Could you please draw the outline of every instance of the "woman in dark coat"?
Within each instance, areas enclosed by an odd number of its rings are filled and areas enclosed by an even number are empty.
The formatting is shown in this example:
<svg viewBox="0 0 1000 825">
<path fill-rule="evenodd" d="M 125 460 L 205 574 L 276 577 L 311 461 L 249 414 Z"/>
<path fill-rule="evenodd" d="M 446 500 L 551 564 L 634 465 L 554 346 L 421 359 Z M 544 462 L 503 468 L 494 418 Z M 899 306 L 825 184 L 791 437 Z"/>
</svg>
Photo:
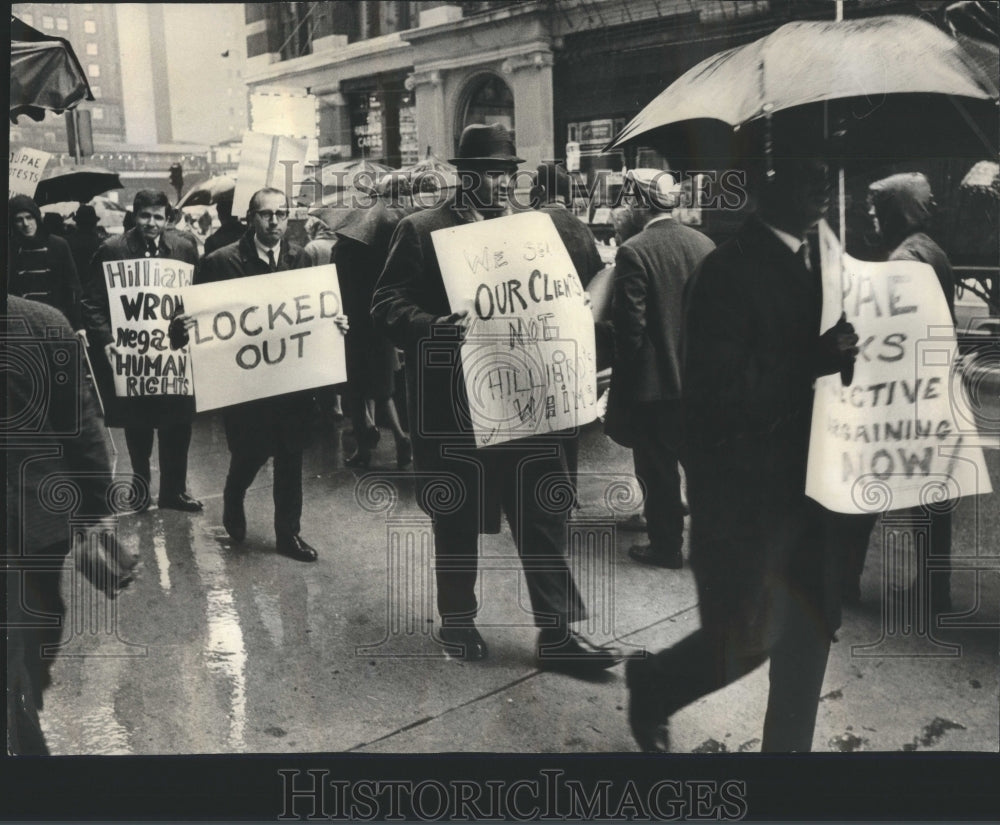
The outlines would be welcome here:
<svg viewBox="0 0 1000 825">
<path fill-rule="evenodd" d="M 337 243 L 333 251 L 333 260 L 337 266 L 345 312 L 352 321 L 346 340 L 349 406 L 357 447 L 356 452 L 344 461 L 348 467 L 367 467 L 380 437 L 377 421 L 383 420 L 392 430 L 396 445 L 397 467 L 402 470 L 412 462 L 411 443 L 400 422 L 394 399 L 396 391 L 395 376 L 401 365 L 395 346 L 388 338 L 376 331 L 371 319 L 370 310 L 376 282 L 384 266 L 393 232 L 401 219 L 415 211 L 415 207 L 403 204 L 391 191 L 383 190 L 373 207 L 356 211 L 356 217 L 337 230 Z"/>
<path fill-rule="evenodd" d="M 872 183 L 869 188 L 870 215 L 883 245 L 883 252 L 889 261 L 919 261 L 932 266 L 954 322 L 955 278 L 947 255 L 928 233 L 935 218 L 936 207 L 929 181 L 921 172 L 896 174 Z M 848 551 L 844 581 L 844 599 L 849 602 L 860 602 L 860 583 L 871 533 L 877 519 L 874 515 L 838 517 L 838 528 L 843 532 Z M 929 511 L 921 506 L 901 511 L 912 520 L 911 530 L 929 524 L 930 554 L 949 557 L 951 553 L 951 512 Z M 950 572 L 937 569 L 931 577 L 930 611 L 932 615 L 950 612 Z"/>
<path fill-rule="evenodd" d="M 9 211 L 8 294 L 23 297 L 50 305 L 65 315 L 74 331 L 85 338 L 81 307 L 81 283 L 69 246 L 63 238 L 49 234 L 45 229 L 41 213 L 33 199 L 19 194 L 9 201 Z"/>
</svg>

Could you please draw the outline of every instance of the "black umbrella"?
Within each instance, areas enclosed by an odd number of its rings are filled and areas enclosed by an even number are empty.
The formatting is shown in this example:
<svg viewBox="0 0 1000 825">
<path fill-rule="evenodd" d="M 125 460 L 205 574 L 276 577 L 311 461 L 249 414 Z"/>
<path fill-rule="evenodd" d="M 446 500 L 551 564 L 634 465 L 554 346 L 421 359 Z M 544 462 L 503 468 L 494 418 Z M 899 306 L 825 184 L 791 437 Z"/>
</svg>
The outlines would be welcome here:
<svg viewBox="0 0 1000 825">
<path fill-rule="evenodd" d="M 209 178 L 193 186 L 184 196 L 178 204 L 178 208 L 190 206 L 214 204 L 227 197 L 232 198 L 236 184 L 236 179 L 230 176 L 222 175 Z"/>
<path fill-rule="evenodd" d="M 65 201 L 88 202 L 93 198 L 113 189 L 124 188 L 117 174 L 105 168 L 76 166 L 76 167 L 57 167 L 44 179 L 39 182 L 36 189 L 35 200 L 38 206 Z"/>
<path fill-rule="evenodd" d="M 69 42 L 62 38 L 45 35 L 11 16 L 11 47 L 10 120 L 15 124 L 20 115 L 26 115 L 36 121 L 42 121 L 47 110 L 59 114 L 75 106 L 82 100 L 94 100 L 85 74 Z"/>
</svg>

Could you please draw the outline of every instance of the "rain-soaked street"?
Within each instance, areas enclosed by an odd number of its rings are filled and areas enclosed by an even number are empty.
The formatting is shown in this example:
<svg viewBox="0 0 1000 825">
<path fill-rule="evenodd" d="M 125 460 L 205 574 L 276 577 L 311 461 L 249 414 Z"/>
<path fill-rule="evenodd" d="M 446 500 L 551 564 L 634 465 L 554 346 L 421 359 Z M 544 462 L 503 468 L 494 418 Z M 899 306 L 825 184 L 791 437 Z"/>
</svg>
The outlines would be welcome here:
<svg viewBox="0 0 1000 825">
<path fill-rule="evenodd" d="M 444 655 L 432 635 L 435 624 L 428 523 L 414 502 L 412 471 L 398 472 L 387 432 L 369 473 L 344 468 L 341 441 L 353 448 L 347 425 L 326 422 L 306 457 L 302 536 L 319 549 L 319 563 L 303 564 L 275 554 L 272 548 L 270 463 L 247 496 L 248 541 L 234 547 L 221 524 L 221 492 L 228 456 L 219 414 L 199 416 L 190 452 L 189 487 L 206 505 L 202 514 L 152 510 L 120 519 L 119 539 L 141 556 L 138 580 L 111 604 L 67 572 L 63 585 L 70 607 L 52 688 L 46 693 L 42 723 L 53 754 L 125 754 L 487 751 L 521 753 L 634 751 L 625 713 L 626 693 L 621 665 L 590 682 L 538 670 L 523 581 L 509 532 L 483 538 L 480 625 L 491 649 L 486 662 L 462 663 Z M 929 631 L 921 607 L 884 599 L 880 531 L 877 527 L 862 585 L 862 605 L 845 609 L 844 623 L 830 658 L 814 743 L 816 751 L 998 750 L 1000 579 L 995 538 L 1000 530 L 1000 495 L 961 499 L 955 514 L 953 613 Z M 656 649 L 676 641 L 698 625 L 692 572 L 641 567 L 625 553 L 637 534 L 613 531 L 613 516 L 636 510 L 630 457 L 592 425 L 582 434 L 581 469 L 582 516 L 570 527 L 574 570 L 592 615 L 584 629 L 597 640 Z M 767 684 L 766 667 L 751 676 L 697 702 L 672 717 L 673 746 L 678 753 L 758 751 Z M 987 451 L 993 487 L 1000 488 L 1000 451 Z M 128 472 L 123 435 L 116 429 L 118 472 Z"/>
</svg>

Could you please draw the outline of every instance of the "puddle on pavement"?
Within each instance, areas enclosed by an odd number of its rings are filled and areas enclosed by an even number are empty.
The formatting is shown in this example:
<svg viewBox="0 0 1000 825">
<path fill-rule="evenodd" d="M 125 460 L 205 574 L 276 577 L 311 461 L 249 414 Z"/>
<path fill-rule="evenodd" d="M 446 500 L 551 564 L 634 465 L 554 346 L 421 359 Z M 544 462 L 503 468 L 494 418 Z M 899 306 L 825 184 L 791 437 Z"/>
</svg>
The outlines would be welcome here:
<svg viewBox="0 0 1000 825">
<path fill-rule="evenodd" d="M 153 546 L 158 572 L 160 588 L 166 592 L 171 591 L 170 568 L 170 562 L 167 552 L 165 535 L 162 533 L 158 533 L 153 536 Z"/>
<path fill-rule="evenodd" d="M 227 743 L 229 748 L 240 752 L 245 751 L 246 705 L 246 651 L 238 613 L 220 552 L 215 546 L 194 546 L 194 557 L 198 571 L 206 587 L 207 611 L 207 633 L 205 641 L 206 664 L 209 670 L 221 676 L 228 684 L 230 730 Z"/>
<path fill-rule="evenodd" d="M 834 737 L 829 740 L 829 746 L 832 751 L 851 752 L 862 750 L 868 745 L 868 740 L 846 731 L 844 734 Z"/>
<path fill-rule="evenodd" d="M 930 747 L 938 743 L 949 730 L 966 730 L 965 726 L 954 721 L 936 717 L 933 721 L 924 727 L 920 736 L 915 738 L 911 743 L 904 744 L 902 750 L 907 751 L 913 751 L 920 747 Z"/>
</svg>

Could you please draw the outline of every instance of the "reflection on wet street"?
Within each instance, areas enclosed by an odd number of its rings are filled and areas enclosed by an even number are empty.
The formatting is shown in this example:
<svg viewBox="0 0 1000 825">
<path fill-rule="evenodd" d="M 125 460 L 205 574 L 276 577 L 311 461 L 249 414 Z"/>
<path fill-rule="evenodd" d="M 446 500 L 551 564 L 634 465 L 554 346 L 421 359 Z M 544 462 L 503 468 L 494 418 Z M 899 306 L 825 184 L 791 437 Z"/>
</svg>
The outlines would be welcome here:
<svg viewBox="0 0 1000 825">
<path fill-rule="evenodd" d="M 428 567 L 430 524 L 414 503 L 412 476 L 397 473 L 391 439 L 384 439 L 369 472 L 393 487 L 393 495 L 368 508 L 356 486 L 365 473 L 343 467 L 343 425 L 326 424 L 306 456 L 302 536 L 320 551 L 318 563 L 302 564 L 274 553 L 271 466 L 265 466 L 247 496 L 248 540 L 235 546 L 221 524 L 221 490 L 229 460 L 218 415 L 199 416 L 190 453 L 189 488 L 206 506 L 200 515 L 156 510 L 120 518 L 119 540 L 141 557 L 138 579 L 114 602 L 112 633 L 94 608 L 93 590 L 75 589 L 68 567 L 63 589 L 71 610 L 42 715 L 43 726 L 54 754 L 145 754 L 367 751 L 412 753 L 445 751 L 564 752 L 632 751 L 621 666 L 594 683 L 537 671 L 526 592 L 509 531 L 481 542 L 480 623 L 491 657 L 474 665 L 446 657 L 436 642 L 433 579 Z M 998 627 L 1000 575 L 993 571 L 953 572 L 954 613 L 972 615 L 965 627 L 938 628 L 932 638 L 882 639 L 881 555 L 873 545 L 862 586 L 862 605 L 848 609 L 830 659 L 814 744 L 817 751 L 998 750 Z M 636 534 L 614 533 L 611 488 L 631 479 L 631 457 L 593 428 L 584 433 L 581 448 L 581 513 L 570 539 L 577 576 L 592 612 L 587 630 L 599 640 L 656 649 L 671 644 L 698 625 L 692 573 L 640 567 L 625 553 Z M 678 751 L 711 753 L 757 751 L 768 676 L 765 669 L 679 712 L 671 723 Z M 996 494 L 988 499 L 963 499 L 955 516 L 955 555 L 989 557 L 987 537 L 1000 528 Z M 1000 452 L 988 455 L 995 489 L 1000 489 Z M 127 472 L 127 456 L 120 454 L 118 472 Z M 634 513 L 636 500 L 622 499 Z"/>
</svg>

